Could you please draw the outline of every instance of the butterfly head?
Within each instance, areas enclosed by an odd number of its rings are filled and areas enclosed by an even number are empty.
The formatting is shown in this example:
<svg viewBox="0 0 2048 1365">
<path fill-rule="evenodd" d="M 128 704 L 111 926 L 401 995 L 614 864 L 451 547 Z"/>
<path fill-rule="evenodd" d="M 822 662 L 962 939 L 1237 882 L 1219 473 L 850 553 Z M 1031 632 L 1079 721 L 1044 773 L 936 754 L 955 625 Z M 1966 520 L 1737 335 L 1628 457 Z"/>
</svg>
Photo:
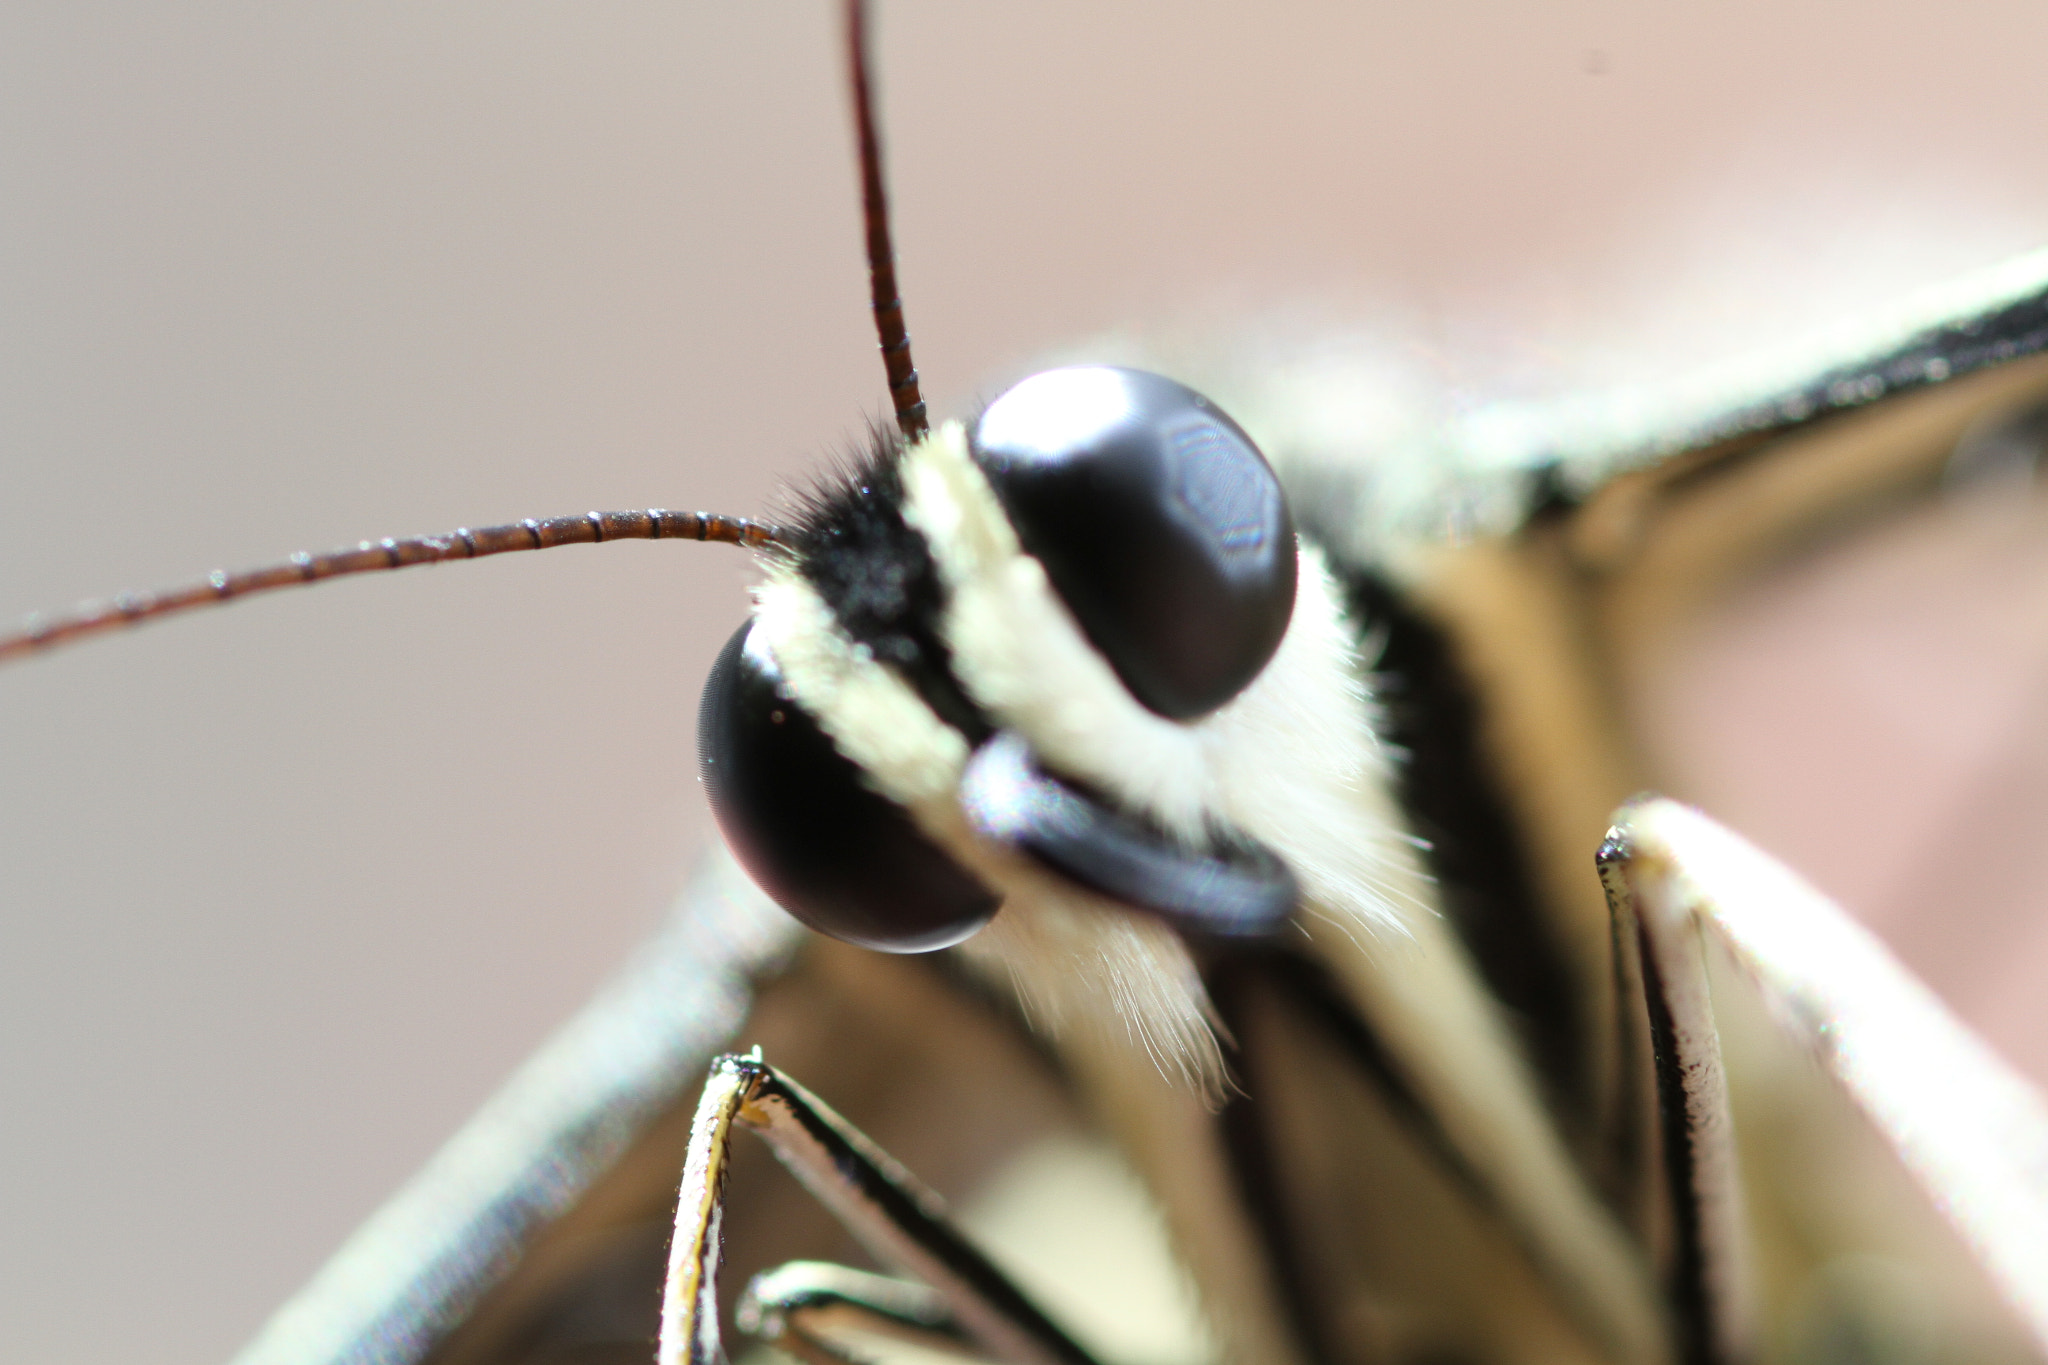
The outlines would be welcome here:
<svg viewBox="0 0 2048 1365">
<path fill-rule="evenodd" d="M 1186 932 L 1268 934 L 1284 922 L 1297 893 L 1286 863 L 1191 791 L 1160 792 L 1176 775 L 1133 770 L 1160 738 L 1179 732 L 1181 760 L 1197 756 L 1205 724 L 1249 689 L 1278 652 L 1296 609 L 1297 540 L 1281 486 L 1247 434 L 1203 396 L 1159 375 L 1108 367 L 1074 367 L 1037 374 L 999 396 L 970 427 L 945 426 L 913 445 L 882 439 L 858 467 L 815 494 L 752 619 L 730 641 L 707 682 L 699 725 L 703 775 L 722 832 L 754 877 L 795 917 L 830 935 L 889 951 L 921 951 L 960 942 L 987 923 L 1003 903 L 1063 882 L 1110 904 L 1151 914 Z"/>
</svg>

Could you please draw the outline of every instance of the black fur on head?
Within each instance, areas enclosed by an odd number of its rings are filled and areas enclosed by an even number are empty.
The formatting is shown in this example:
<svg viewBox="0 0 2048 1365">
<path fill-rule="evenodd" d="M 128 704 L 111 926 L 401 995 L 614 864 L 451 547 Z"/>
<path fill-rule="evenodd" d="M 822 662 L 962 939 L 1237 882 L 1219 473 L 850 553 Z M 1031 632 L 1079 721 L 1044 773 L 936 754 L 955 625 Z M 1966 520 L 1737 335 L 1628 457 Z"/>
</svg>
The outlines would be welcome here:
<svg viewBox="0 0 2048 1365">
<path fill-rule="evenodd" d="M 792 532 L 792 557 L 803 578 L 819 593 L 849 637 L 898 671 L 943 720 L 978 744 L 994 729 L 957 683 L 939 626 L 944 606 L 944 589 L 926 541 L 904 518 L 901 460 L 907 446 L 897 430 L 870 422 L 866 443 L 837 458 L 814 485 L 797 493 L 795 509 L 784 523 Z"/>
</svg>

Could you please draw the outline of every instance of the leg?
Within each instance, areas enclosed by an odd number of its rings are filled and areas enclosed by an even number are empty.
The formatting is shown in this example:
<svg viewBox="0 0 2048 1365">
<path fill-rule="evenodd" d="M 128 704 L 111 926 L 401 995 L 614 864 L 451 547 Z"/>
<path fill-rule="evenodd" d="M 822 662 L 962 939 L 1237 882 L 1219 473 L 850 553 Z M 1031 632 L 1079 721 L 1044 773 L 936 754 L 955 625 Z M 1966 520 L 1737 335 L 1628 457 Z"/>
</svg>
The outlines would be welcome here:
<svg viewBox="0 0 2048 1365">
<path fill-rule="evenodd" d="M 736 1313 L 741 1328 L 810 1365 L 843 1365 L 860 1357 L 836 1344 L 832 1338 L 850 1332 L 889 1337 L 937 1352 L 968 1357 L 976 1355 L 974 1344 L 952 1318 L 938 1295 L 925 1286 L 828 1263 L 802 1261 L 789 1263 L 755 1277 L 743 1295 Z"/>
<path fill-rule="evenodd" d="M 1787 1150 L 1758 1145 L 1757 1179 L 1803 1207 L 1801 1236 L 1833 1256 L 1873 1247 L 1940 1289 L 1934 1304 L 1944 1336 L 1993 1330 L 1998 1300 L 2039 1352 L 2048 1341 L 2048 1106 L 2034 1088 L 1983 1045 L 1867 931 L 1795 875 L 1732 833 L 1677 803 L 1648 799 L 1623 808 L 1602 859 L 1611 894 L 1638 923 L 1666 1126 L 1667 1163 L 1676 1202 L 1695 1201 L 1695 1241 L 1675 1258 L 1698 1266 L 1697 1294 L 1717 1343 L 1739 1343 L 1752 1326 L 1742 1270 L 1751 1230 L 1741 1227 L 1731 1119 L 1719 1064 L 1720 1034 L 1753 1050 L 1767 1040 L 1794 1062 L 1778 1085 L 1811 1076 L 1819 1090 L 1753 1095 L 1762 1129 Z M 1706 944 L 1737 970 L 1712 979 L 1729 990 L 1716 1019 L 1707 1008 Z M 1918 1203 L 1909 1241 L 1891 1234 L 1895 1195 Z M 1765 1007 L 1761 1037 L 1732 1027 L 1751 994 Z M 1798 1103 L 1803 1124 L 1770 1126 L 1772 1101 Z M 1816 1152 L 1804 1147 L 1817 1133 L 1831 1144 Z M 1881 1330 L 1886 1303 L 1867 1304 Z M 1826 1118 L 1837 1109 L 1855 1132 Z"/>
<path fill-rule="evenodd" d="M 1625 818 L 1612 829 L 1598 853 L 1598 867 L 1614 921 L 1617 958 L 1631 984 L 1639 986 L 1647 1017 L 1648 1048 L 1630 1050 L 1650 1061 L 1664 1179 L 1661 1187 L 1671 1240 L 1666 1279 L 1685 1365 L 1719 1365 L 1752 1356 L 1754 1331 L 1749 1248 L 1727 1085 L 1694 906 L 1682 891 L 1680 870 L 1670 861 L 1638 848 L 1633 827 Z"/>
<path fill-rule="evenodd" d="M 929 1286 L 951 1321 L 980 1351 L 1008 1365 L 1094 1365 L 1090 1359 L 945 1221 L 942 1203 L 868 1139 L 757 1056 L 727 1056 L 714 1063 L 698 1111 L 685 1167 L 664 1300 L 659 1365 L 723 1365 L 715 1284 L 723 1178 L 732 1125 L 737 1122 L 761 1134 L 782 1162 L 876 1257 Z"/>
</svg>

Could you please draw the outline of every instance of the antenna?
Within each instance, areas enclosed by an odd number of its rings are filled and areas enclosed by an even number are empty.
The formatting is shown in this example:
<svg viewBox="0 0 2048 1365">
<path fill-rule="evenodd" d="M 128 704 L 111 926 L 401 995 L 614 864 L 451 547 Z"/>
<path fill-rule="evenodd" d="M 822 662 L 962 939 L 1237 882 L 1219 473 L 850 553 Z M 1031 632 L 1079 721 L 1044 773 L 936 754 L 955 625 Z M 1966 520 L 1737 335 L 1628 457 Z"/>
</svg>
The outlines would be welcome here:
<svg viewBox="0 0 2048 1365">
<path fill-rule="evenodd" d="M 722 514 L 654 509 L 645 511 L 599 512 L 455 531 L 445 535 L 361 542 L 354 548 L 316 555 L 299 553 L 280 563 L 242 572 L 214 571 L 201 581 L 165 591 L 123 594 L 51 617 L 32 616 L 16 633 L 0 635 L 0 664 L 80 639 L 260 592 L 308 584 L 343 576 L 568 545 L 630 540 L 684 539 L 728 543 L 757 549 L 786 543 L 778 527 Z"/>
<path fill-rule="evenodd" d="M 897 422 L 905 438 L 914 442 L 927 433 L 929 425 L 910 348 L 896 276 L 879 137 L 873 99 L 868 43 L 868 7 L 865 0 L 846 0 L 847 50 L 861 169 L 866 246 L 871 282 L 872 308 Z"/>
<path fill-rule="evenodd" d="M 756 548 L 788 544 L 779 528 L 742 517 L 656 510 L 534 520 L 442 535 L 359 543 L 356 547 L 318 555 L 300 553 L 281 563 L 241 572 L 214 571 L 201 581 L 165 591 L 123 594 L 52 616 L 33 615 L 13 634 L 0 634 L 0 664 L 91 636 L 257 593 L 349 575 L 564 545 L 631 539 L 687 539 L 716 541 Z M 915 442 L 930 430 L 898 292 L 868 53 L 868 14 L 865 0 L 846 0 L 846 36 L 863 190 L 864 220 L 873 312 L 898 426 L 906 438 Z"/>
</svg>

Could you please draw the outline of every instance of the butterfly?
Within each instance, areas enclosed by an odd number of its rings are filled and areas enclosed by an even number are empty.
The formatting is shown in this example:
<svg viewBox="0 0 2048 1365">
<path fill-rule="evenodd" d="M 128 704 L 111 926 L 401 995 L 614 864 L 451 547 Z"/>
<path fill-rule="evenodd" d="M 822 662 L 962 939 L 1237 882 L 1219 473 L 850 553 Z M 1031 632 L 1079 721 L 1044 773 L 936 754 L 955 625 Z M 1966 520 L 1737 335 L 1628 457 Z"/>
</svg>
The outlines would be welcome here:
<svg viewBox="0 0 2048 1365">
<path fill-rule="evenodd" d="M 336 511 L 333 515 L 340 519 L 333 526 L 333 531 L 330 536 L 316 525 L 309 527 L 303 537 L 316 544 L 324 538 L 341 539 L 359 532 L 367 519 L 373 526 L 385 526 L 396 517 L 404 521 L 432 525 L 464 515 L 472 515 L 476 511 L 473 501 L 465 501 L 459 506 L 451 507 L 448 516 L 435 516 L 424 510 L 415 514 L 403 508 L 387 503 L 369 509 L 361 515 Z M 188 562 L 182 544 L 176 558 L 166 557 L 161 570 L 153 572 L 147 568 L 139 568 L 133 572 L 117 572 L 114 578 L 141 581 L 153 581 L 166 576 L 172 571 L 186 566 Z M 625 936 L 624 932 L 614 931 L 614 938 L 608 942 L 596 944 L 584 950 L 590 954 L 589 976 L 595 977 L 598 959 L 608 958 L 620 945 Z M 781 440 L 808 451 L 814 441 L 819 420 L 806 419 L 806 430 L 799 436 L 778 438 L 770 434 L 759 438 L 765 443 Z M 61 599 L 70 593 L 68 588 L 55 592 L 39 591 L 24 593 L 24 604 Z M 852 401 L 840 402 L 835 407 L 821 398 L 816 400 L 823 406 L 833 407 L 831 413 L 821 420 L 827 426 L 842 419 L 838 415 L 855 407 Z M 84 590 L 104 586 L 104 571 L 96 569 L 91 577 L 82 579 L 78 586 Z M 551 500 L 524 496 L 508 511 L 515 512 L 529 510 L 536 500 L 551 506 Z M 573 988 L 564 987 L 552 1008 L 558 1010 L 567 1007 L 568 999 L 575 993 Z M 259 543 L 252 543 L 245 554 L 253 559 L 271 544 L 268 539 Z M 446 1102 L 450 1112 L 445 1115 L 444 1127 L 453 1120 L 454 1112 L 464 1107 L 451 1098 Z M 479 1067 L 500 1066 L 508 1062 L 511 1054 L 507 1052 L 492 1061 L 479 1062 Z M 861 356 L 861 349 L 857 343 L 850 342 L 843 350 L 857 361 Z M 829 113 L 813 121 L 818 127 L 836 129 Z M 551 899 L 560 899 L 567 894 L 558 883 L 546 893 Z M 830 88 L 830 75 L 816 76 L 814 83 L 823 88 Z M 748 505 L 755 500 L 747 498 L 731 498 L 723 501 L 732 505 Z M 838 157 L 841 152 L 836 136 L 827 150 L 831 156 Z M 25 712 L 37 715 L 48 714 L 25 702 L 21 709 Z M 860 394 L 864 396 L 872 387 L 862 371 Z M 206 553 L 210 556 L 222 542 L 213 540 L 205 542 Z M 526 772 L 529 766 L 522 756 L 519 763 L 507 765 Z M 292 695 L 289 688 L 281 686 L 273 689 L 273 695 Z M 394 1157 L 387 1178 L 395 1177 L 399 1164 Z M 695 669 L 677 668 L 676 673 L 685 676 L 694 675 Z M 237 719 L 245 722 L 249 719 L 247 708 L 243 707 Z M 689 571 L 693 577 L 700 573 L 718 570 L 699 570 L 694 563 Z M 220 551 L 231 556 L 237 551 L 230 544 Z M 335 483 L 345 483 L 349 481 L 345 475 L 335 475 Z M 329 917 L 338 920 L 342 917 L 338 906 Z M 1572 73 L 1575 80 L 1583 76 L 1575 67 Z M 302 876 L 299 881 L 315 881 L 319 878 Z M 380 774 L 378 785 L 380 792 L 385 787 Z M 301 539 L 296 530 L 289 540 Z M 687 717 L 679 723 L 686 731 Z M 445 584 L 437 581 L 436 590 L 444 588 Z M 856 367 L 851 359 L 848 364 L 849 371 Z M 678 743 L 687 744 L 687 734 Z M 686 694 L 690 689 L 687 685 L 681 689 Z M 479 1079 L 476 1084 L 480 1090 L 483 1081 Z M 366 1190 L 362 1197 L 370 1197 Z M 810 392 L 817 392 L 814 385 Z M 712 500 L 707 494 L 705 501 Z M 927 331 L 932 324 L 926 324 Z M 337 861 L 331 857 L 328 862 Z M 60 765 L 52 764 L 53 769 Z"/>
</svg>

